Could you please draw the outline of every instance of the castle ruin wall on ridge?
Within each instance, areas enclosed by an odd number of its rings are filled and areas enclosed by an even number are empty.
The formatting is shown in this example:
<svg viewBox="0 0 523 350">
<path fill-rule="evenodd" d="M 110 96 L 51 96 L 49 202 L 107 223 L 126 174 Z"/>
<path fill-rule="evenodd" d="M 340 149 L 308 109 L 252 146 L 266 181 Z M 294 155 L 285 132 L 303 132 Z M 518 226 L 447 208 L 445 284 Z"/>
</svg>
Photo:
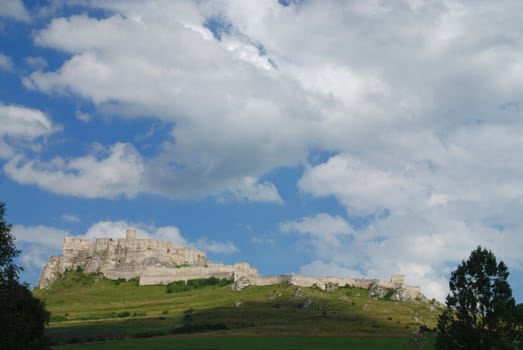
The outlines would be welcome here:
<svg viewBox="0 0 523 350">
<path fill-rule="evenodd" d="M 241 289 L 249 285 L 263 286 L 284 283 L 302 287 L 310 287 L 315 286 L 325 290 L 330 286 L 352 286 L 368 289 L 375 285 L 389 289 L 404 289 L 413 300 L 422 296 L 420 287 L 405 285 L 405 275 L 393 275 L 390 281 L 386 281 L 375 279 L 361 279 L 334 277 L 308 277 L 294 274 L 273 276 L 261 276 L 256 269 L 245 262 L 232 265 L 216 264 L 208 261 L 206 253 L 198 250 L 184 247 L 174 246 L 170 242 L 148 239 L 138 239 L 135 230 L 127 230 L 126 237 L 117 239 L 109 238 L 98 238 L 94 240 L 72 237 L 65 237 L 61 256 L 52 256 L 44 268 L 37 284 L 37 288 L 47 288 L 62 274 L 68 270 L 80 269 L 88 273 L 100 273 L 106 278 L 113 280 L 139 278 L 139 285 L 148 285 L 167 284 L 171 282 L 213 277 L 233 280 L 236 289 Z"/>
</svg>

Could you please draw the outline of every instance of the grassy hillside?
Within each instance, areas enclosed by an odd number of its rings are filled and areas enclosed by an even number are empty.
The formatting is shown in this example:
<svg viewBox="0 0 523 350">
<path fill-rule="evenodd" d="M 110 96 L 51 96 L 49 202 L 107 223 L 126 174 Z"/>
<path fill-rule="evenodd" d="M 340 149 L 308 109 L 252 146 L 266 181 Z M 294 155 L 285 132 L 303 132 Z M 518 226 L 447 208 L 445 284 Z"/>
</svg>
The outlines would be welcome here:
<svg viewBox="0 0 523 350">
<path fill-rule="evenodd" d="M 62 350 L 142 350 L 146 349 L 163 350 L 239 350 L 270 350 L 348 350 L 352 349 L 359 350 L 431 350 L 430 343 L 426 348 L 415 344 L 409 338 L 387 337 L 327 337 L 293 336 L 267 337 L 259 336 L 255 337 L 237 336 L 187 336 L 179 337 L 166 336 L 149 339 L 136 339 L 114 342 L 67 345 L 59 348 Z"/>
<path fill-rule="evenodd" d="M 434 328 L 439 311 L 431 302 L 399 302 L 388 300 L 376 300 L 369 297 L 367 290 L 356 288 L 340 288 L 332 292 L 327 292 L 314 288 L 302 288 L 286 285 L 258 287 L 249 287 L 241 291 L 233 291 L 229 285 L 219 285 L 205 286 L 205 281 L 190 288 L 182 288 L 178 285 L 164 286 L 138 286 L 137 281 L 110 281 L 95 275 L 86 275 L 80 272 L 68 272 L 48 290 L 35 290 L 35 295 L 45 301 L 52 315 L 48 333 L 55 343 L 71 343 L 89 341 L 101 341 L 110 339 L 143 338 L 171 334 L 190 334 L 208 332 L 212 334 L 242 336 L 258 335 L 285 336 L 351 336 L 404 338 L 409 337 L 423 325 Z"/>
</svg>

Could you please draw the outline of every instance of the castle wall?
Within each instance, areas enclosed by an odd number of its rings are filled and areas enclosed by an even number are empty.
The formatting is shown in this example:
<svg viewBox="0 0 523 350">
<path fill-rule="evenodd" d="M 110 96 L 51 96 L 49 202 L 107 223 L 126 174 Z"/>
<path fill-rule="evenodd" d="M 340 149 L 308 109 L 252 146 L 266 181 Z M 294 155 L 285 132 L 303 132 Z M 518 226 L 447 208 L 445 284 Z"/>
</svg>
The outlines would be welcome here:
<svg viewBox="0 0 523 350">
<path fill-rule="evenodd" d="M 419 287 L 405 285 L 405 277 L 401 275 L 393 275 L 390 281 L 386 281 L 375 279 L 361 279 L 330 277 L 309 277 L 297 275 L 261 276 L 256 269 L 245 262 L 232 265 L 215 264 L 208 261 L 205 253 L 194 249 L 174 246 L 169 242 L 145 239 L 136 239 L 136 231 L 128 230 L 127 234 L 125 239 L 100 238 L 93 241 L 88 239 L 71 237 L 65 238 L 61 257 L 51 257 L 43 270 L 36 288 L 45 288 L 58 278 L 60 274 L 68 269 L 72 270 L 79 267 L 88 273 L 100 273 L 109 279 L 124 279 L 139 278 L 140 285 L 149 285 L 166 284 L 177 281 L 214 277 L 230 279 L 234 281 L 235 288 L 240 289 L 250 285 L 260 286 L 287 283 L 302 287 L 309 287 L 316 286 L 324 290 L 334 286 L 352 286 L 367 289 L 374 285 L 389 289 L 402 289 L 409 293 L 412 300 L 423 295 Z"/>
<path fill-rule="evenodd" d="M 140 285 L 148 285 L 167 284 L 176 281 L 187 281 L 193 279 L 208 278 L 212 277 L 219 278 L 234 279 L 234 274 L 232 266 L 224 266 L 204 267 L 184 267 L 180 268 L 150 267 L 145 270 L 139 281 Z"/>
</svg>

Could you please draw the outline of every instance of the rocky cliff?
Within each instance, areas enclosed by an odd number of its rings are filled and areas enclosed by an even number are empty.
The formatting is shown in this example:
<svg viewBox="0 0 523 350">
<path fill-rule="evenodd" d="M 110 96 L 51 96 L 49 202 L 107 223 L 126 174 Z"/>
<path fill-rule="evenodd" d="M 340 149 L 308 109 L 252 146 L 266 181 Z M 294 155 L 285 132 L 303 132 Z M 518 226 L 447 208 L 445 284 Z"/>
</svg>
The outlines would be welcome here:
<svg viewBox="0 0 523 350">
<path fill-rule="evenodd" d="M 137 239 L 135 230 L 128 230 L 125 239 L 100 238 L 93 241 L 88 239 L 65 237 L 61 256 L 52 256 L 44 269 L 37 284 L 37 288 L 46 288 L 62 273 L 68 270 L 80 269 L 88 273 L 102 273 L 106 278 L 113 279 L 124 278 L 122 279 L 138 278 L 143 275 L 147 275 L 150 268 L 157 268 L 176 269 L 184 266 L 203 267 L 208 265 L 206 253 L 196 250 L 183 247 L 177 247 L 168 242 L 146 239 Z"/>
</svg>

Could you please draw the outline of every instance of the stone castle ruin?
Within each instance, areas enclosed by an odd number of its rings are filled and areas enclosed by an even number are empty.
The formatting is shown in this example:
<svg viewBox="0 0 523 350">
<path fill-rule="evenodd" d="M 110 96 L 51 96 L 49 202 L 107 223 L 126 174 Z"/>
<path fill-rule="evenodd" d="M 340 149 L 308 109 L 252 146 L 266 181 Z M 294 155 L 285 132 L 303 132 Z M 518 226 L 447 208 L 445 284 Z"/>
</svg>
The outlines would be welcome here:
<svg viewBox="0 0 523 350">
<path fill-rule="evenodd" d="M 209 261 L 205 252 L 183 247 L 173 246 L 170 242 L 148 239 L 138 239 L 135 230 L 128 230 L 124 239 L 100 238 L 94 240 L 71 237 L 65 237 L 61 256 L 52 256 L 42 271 L 36 287 L 44 289 L 50 286 L 60 275 L 69 270 L 80 269 L 86 273 L 101 273 L 104 277 L 112 280 L 137 278 L 140 285 L 149 285 L 166 284 L 176 281 L 213 277 L 230 279 L 234 282 L 233 289 L 240 290 L 250 285 L 260 286 L 284 283 L 302 287 L 310 287 L 315 286 L 325 290 L 345 285 L 374 290 L 394 289 L 399 296 L 404 300 L 423 298 L 420 288 L 406 285 L 403 275 L 394 275 L 389 282 L 376 279 L 361 279 L 330 277 L 307 277 L 293 274 L 273 276 L 261 276 L 255 268 L 246 263 L 236 263 L 232 265 L 216 264 Z"/>
</svg>

